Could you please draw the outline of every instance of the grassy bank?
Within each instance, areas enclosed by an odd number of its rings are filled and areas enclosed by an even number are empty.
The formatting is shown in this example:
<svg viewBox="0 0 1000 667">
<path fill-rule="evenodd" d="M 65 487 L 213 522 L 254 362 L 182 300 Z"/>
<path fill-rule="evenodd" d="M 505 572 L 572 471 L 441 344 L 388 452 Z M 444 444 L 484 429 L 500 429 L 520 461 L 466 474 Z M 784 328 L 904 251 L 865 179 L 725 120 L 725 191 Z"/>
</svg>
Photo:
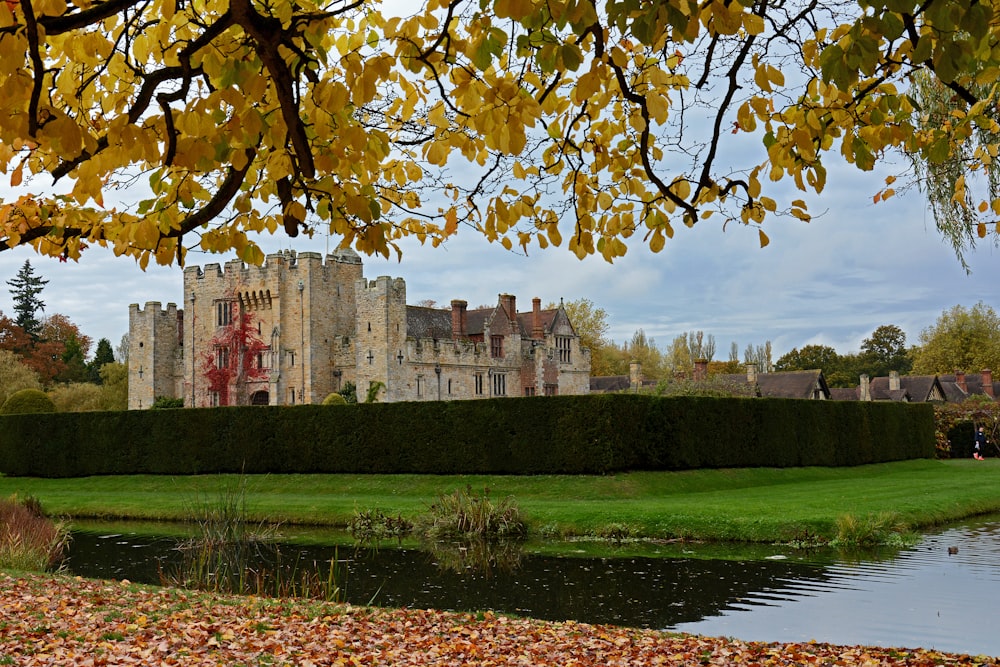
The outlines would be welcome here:
<svg viewBox="0 0 1000 667">
<path fill-rule="evenodd" d="M 844 530 L 871 530 L 871 523 L 915 530 L 983 513 L 1000 512 L 1000 461 L 947 461 L 923 460 L 849 468 L 704 470 L 669 473 L 632 473 L 599 477 L 551 476 L 454 476 L 268 475 L 249 478 L 247 506 L 254 518 L 288 523 L 345 526 L 356 511 L 377 508 L 386 513 L 414 517 L 426 511 L 439 495 L 467 487 L 497 497 L 514 496 L 534 535 L 600 535 L 619 530 L 635 537 L 780 542 L 820 538 L 833 539 Z M 0 478 L 0 497 L 15 493 L 34 496 L 52 513 L 69 517 L 185 520 L 191 517 L 193 505 L 215 498 L 239 482 L 236 476 L 198 476 L 184 477 L 124 476 L 72 479 Z"/>
</svg>

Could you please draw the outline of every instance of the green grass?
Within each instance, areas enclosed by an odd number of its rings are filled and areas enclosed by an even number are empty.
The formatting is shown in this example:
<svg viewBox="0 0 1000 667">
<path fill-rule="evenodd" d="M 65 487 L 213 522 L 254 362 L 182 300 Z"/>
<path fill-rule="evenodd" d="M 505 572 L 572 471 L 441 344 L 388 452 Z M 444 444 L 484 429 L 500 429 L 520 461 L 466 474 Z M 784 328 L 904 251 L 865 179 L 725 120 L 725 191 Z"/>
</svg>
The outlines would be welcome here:
<svg viewBox="0 0 1000 667">
<path fill-rule="evenodd" d="M 894 526 L 915 530 L 1000 510 L 1000 460 L 979 461 L 969 460 L 944 461 L 924 460 L 848 468 L 753 469 L 647 472 L 600 476 L 270 475 L 248 477 L 247 508 L 251 518 L 293 524 L 347 526 L 356 511 L 376 509 L 413 520 L 428 510 L 438 496 L 466 488 L 489 489 L 494 497 L 512 496 L 533 535 L 599 535 L 612 529 L 645 538 L 785 542 L 817 536 L 835 540 L 840 529 L 870 525 L 877 531 L 888 516 Z M 37 497 L 51 513 L 76 518 L 108 518 L 191 520 L 193 504 L 198 498 L 213 497 L 240 476 L 211 475 L 182 477 L 124 476 L 56 480 L 0 477 L 0 496 L 16 493 Z"/>
</svg>

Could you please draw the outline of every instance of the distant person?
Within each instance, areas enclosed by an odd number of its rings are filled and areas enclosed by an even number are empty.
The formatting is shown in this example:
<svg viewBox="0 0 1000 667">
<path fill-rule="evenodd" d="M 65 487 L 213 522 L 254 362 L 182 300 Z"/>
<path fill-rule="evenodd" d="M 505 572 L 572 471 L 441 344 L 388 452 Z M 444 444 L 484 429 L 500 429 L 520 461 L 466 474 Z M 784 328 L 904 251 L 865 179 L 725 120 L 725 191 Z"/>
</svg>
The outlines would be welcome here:
<svg viewBox="0 0 1000 667">
<path fill-rule="evenodd" d="M 975 436 L 975 441 L 973 455 L 974 459 L 979 460 L 985 460 L 983 455 L 986 451 L 987 439 L 983 426 L 980 426 Z"/>
</svg>

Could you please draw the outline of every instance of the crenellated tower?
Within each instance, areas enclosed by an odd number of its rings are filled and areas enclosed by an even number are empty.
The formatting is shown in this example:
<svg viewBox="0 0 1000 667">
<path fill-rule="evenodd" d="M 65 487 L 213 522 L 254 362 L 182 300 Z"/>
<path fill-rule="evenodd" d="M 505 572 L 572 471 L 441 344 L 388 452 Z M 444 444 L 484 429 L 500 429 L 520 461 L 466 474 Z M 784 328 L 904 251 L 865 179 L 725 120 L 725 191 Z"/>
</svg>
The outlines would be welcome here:
<svg viewBox="0 0 1000 667">
<path fill-rule="evenodd" d="M 183 312 L 170 302 L 164 310 L 160 302 L 147 302 L 142 310 L 137 303 L 129 305 L 129 349 L 128 380 L 129 384 L 128 409 L 150 408 L 157 397 L 175 397 L 179 395 L 182 376 L 183 346 Z"/>
</svg>

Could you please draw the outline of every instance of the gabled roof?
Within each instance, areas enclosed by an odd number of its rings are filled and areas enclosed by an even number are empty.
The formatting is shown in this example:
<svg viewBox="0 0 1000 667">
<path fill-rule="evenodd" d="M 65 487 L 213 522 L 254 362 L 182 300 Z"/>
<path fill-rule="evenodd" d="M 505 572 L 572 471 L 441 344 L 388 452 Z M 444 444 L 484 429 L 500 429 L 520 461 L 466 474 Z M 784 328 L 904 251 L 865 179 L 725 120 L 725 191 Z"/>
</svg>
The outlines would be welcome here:
<svg viewBox="0 0 1000 667">
<path fill-rule="evenodd" d="M 860 392 L 858 387 L 854 387 L 852 388 L 830 388 L 830 396 L 831 400 L 860 400 Z"/>
<path fill-rule="evenodd" d="M 916 402 L 926 402 L 934 400 L 938 400 L 935 395 L 935 387 L 944 397 L 948 397 L 936 375 L 900 375 L 899 380 L 900 388 L 895 393 L 890 389 L 891 383 L 889 377 L 884 376 L 872 378 L 869 383 L 871 399 L 876 400 L 908 400 Z M 906 398 L 901 397 L 905 394 Z"/>
<path fill-rule="evenodd" d="M 620 375 L 616 376 L 612 376 L 590 377 L 590 391 L 593 393 L 604 393 L 625 391 L 631 389 L 630 378 L 628 375 Z"/>
<path fill-rule="evenodd" d="M 756 379 L 759 395 L 763 397 L 809 399 L 814 398 L 814 391 L 818 390 L 826 398 L 830 398 L 830 390 L 823 375 L 821 370 L 808 370 L 806 371 L 789 371 L 757 374 Z M 746 374 L 723 374 L 718 376 L 726 382 L 746 384 L 748 380 Z"/>
<path fill-rule="evenodd" d="M 827 399 L 831 394 L 821 370 L 805 370 L 758 374 L 757 381 L 762 397 L 812 399 L 816 390 L 820 391 Z"/>
<path fill-rule="evenodd" d="M 451 315 L 450 311 L 418 306 L 406 306 L 406 318 L 407 336 L 419 339 L 442 339 L 451 338 L 452 332 Z"/>
<path fill-rule="evenodd" d="M 533 311 L 518 313 L 517 320 L 523 337 L 531 337 L 534 325 L 534 315 Z M 540 310 L 540 322 L 545 333 L 550 333 L 552 330 L 559 312 L 559 308 L 555 309 Z"/>
<path fill-rule="evenodd" d="M 964 390 L 958 385 L 956 374 L 943 374 L 938 376 L 938 379 L 944 392 L 948 402 L 961 402 L 970 396 L 976 394 L 987 394 L 983 390 L 982 374 L 977 373 L 973 374 L 965 374 L 964 378 L 966 389 Z M 1000 395 L 1000 383 L 992 382 L 992 396 Z"/>
</svg>

